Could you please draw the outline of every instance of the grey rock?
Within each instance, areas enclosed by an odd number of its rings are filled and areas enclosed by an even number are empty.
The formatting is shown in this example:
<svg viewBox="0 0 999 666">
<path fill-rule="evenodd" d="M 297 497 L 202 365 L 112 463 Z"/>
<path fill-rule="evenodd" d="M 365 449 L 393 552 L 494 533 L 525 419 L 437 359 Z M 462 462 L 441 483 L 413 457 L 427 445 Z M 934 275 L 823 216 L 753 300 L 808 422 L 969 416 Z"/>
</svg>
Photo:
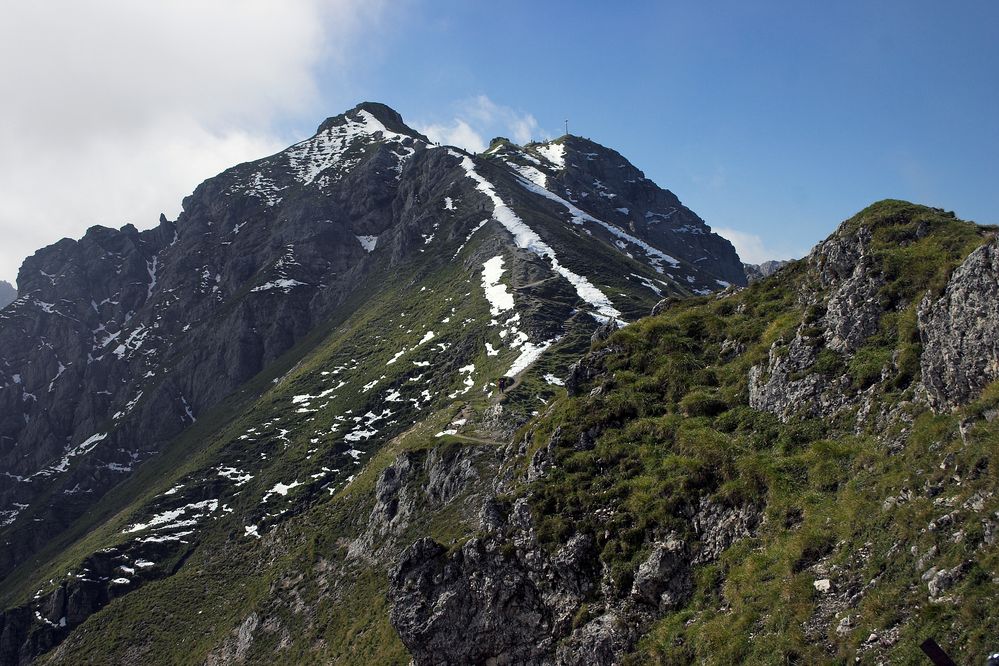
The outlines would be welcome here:
<svg viewBox="0 0 999 666">
<path fill-rule="evenodd" d="M 715 560 L 736 541 L 754 533 L 762 518 L 760 509 L 751 505 L 731 506 L 724 506 L 703 496 L 697 511 L 692 519 L 692 524 L 700 540 L 698 551 L 693 560 L 694 564 Z"/>
<path fill-rule="evenodd" d="M 373 556 L 378 544 L 383 541 L 391 534 L 397 534 L 408 526 L 410 517 L 414 509 L 412 494 L 407 485 L 414 473 L 414 465 L 411 454 L 404 453 L 399 455 L 393 463 L 382 471 L 376 483 L 375 494 L 375 503 L 368 520 L 367 528 L 361 536 L 351 542 L 348 548 L 348 556 L 352 558 L 369 558 Z"/>
<path fill-rule="evenodd" d="M 581 359 L 570 366 L 565 382 L 567 392 L 572 396 L 579 395 L 587 384 L 603 373 L 602 363 L 603 359 L 620 351 L 616 346 L 601 348 L 587 354 Z"/>
<path fill-rule="evenodd" d="M 519 498 L 510 509 L 496 499 L 487 500 L 480 515 L 484 534 L 452 552 L 429 539 L 420 540 L 408 548 L 390 576 L 391 621 L 418 665 L 447 663 L 614 664 L 632 647 L 652 620 L 687 601 L 692 589 L 692 566 L 711 559 L 740 538 L 752 533 L 759 522 L 759 512 L 753 507 L 724 507 L 704 499 L 691 524 L 700 539 L 698 556 L 683 540 L 672 534 L 654 542 L 649 555 L 636 570 L 630 591 L 617 592 L 600 562 L 594 537 L 579 533 L 552 555 L 537 543 L 527 498 Z"/>
<path fill-rule="evenodd" d="M 986 385 L 999 378 L 999 338 L 995 333 L 999 328 L 999 249 L 993 239 L 971 253 L 952 275 L 942 296 L 937 301 L 926 297 L 920 305 L 918 313 L 919 328 L 923 346 L 921 361 L 922 378 L 931 405 L 937 410 L 949 410 L 973 400 Z"/>
<path fill-rule="evenodd" d="M 940 570 L 932 569 L 922 578 L 927 581 L 927 587 L 931 598 L 937 598 L 941 596 L 963 578 L 971 566 L 971 562 L 962 562 L 962 563 L 950 569 L 944 569 Z"/>
<path fill-rule="evenodd" d="M 675 536 L 671 536 L 664 541 L 653 545 L 651 554 L 639 567 L 635 575 L 631 596 L 653 606 L 669 609 L 677 607 L 689 597 L 692 587 L 690 566 L 691 560 L 686 544 Z"/>
<path fill-rule="evenodd" d="M 617 331 L 620 326 L 617 320 L 612 317 L 602 324 L 595 330 L 591 336 L 591 344 L 595 345 L 606 341 L 613 333 Z"/>
<path fill-rule="evenodd" d="M 461 449 L 443 450 L 437 447 L 430 452 L 424 465 L 427 475 L 427 480 L 424 490 L 430 501 L 439 506 L 447 503 L 459 495 L 479 477 L 475 467 L 474 449 Z"/>
<path fill-rule="evenodd" d="M 769 260 L 756 264 L 743 263 L 743 266 L 749 283 L 756 282 L 772 275 L 785 266 L 790 263 L 790 260 Z"/>
<path fill-rule="evenodd" d="M 477 663 L 514 664 L 543 663 L 542 658 L 551 648 L 549 635 L 552 619 L 538 589 L 512 553 L 501 551 L 483 539 L 472 539 L 457 552 L 449 553 L 440 545 L 426 538 L 417 542 L 406 551 L 391 576 L 390 599 L 392 603 L 391 620 L 417 664 L 466 664 Z"/>
<path fill-rule="evenodd" d="M 678 299 L 674 297 L 666 297 L 668 298 L 661 299 L 653 308 L 650 312 L 650 316 L 657 316 L 665 312 L 673 305 L 678 302 Z"/>
<path fill-rule="evenodd" d="M 374 504 L 364 532 L 348 545 L 349 558 L 377 559 L 386 546 L 392 546 L 397 538 L 402 535 L 416 517 L 444 506 L 462 494 L 480 478 L 474 464 L 479 450 L 469 447 L 444 450 L 434 447 L 421 462 L 417 454 L 409 452 L 401 454 L 381 473 L 376 483 Z"/>
<path fill-rule="evenodd" d="M 622 617 L 613 611 L 609 611 L 588 622 L 572 634 L 569 639 L 559 645 L 555 662 L 560 665 L 587 665 L 592 664 L 609 665 L 618 663 L 620 655 L 626 652 L 634 642 L 634 630 L 629 624 L 631 619 Z"/>
<path fill-rule="evenodd" d="M 879 291 L 884 281 L 869 250 L 871 233 L 866 227 L 861 227 L 853 233 L 847 233 L 842 229 L 818 246 L 809 254 L 807 261 L 817 269 L 821 286 L 832 291 L 825 303 L 826 311 L 823 319 L 825 340 L 828 347 L 838 352 L 851 352 L 861 346 L 868 337 L 878 330 L 883 309 L 877 297 Z"/>
</svg>

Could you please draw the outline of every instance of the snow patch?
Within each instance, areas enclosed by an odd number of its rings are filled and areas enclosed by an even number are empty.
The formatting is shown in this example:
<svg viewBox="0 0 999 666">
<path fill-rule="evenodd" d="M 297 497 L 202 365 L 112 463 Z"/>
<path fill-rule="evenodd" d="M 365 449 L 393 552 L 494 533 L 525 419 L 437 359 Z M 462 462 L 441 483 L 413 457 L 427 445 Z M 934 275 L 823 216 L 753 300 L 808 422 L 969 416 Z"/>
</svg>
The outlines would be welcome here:
<svg viewBox="0 0 999 666">
<path fill-rule="evenodd" d="M 357 235 L 356 238 L 362 247 L 368 254 L 375 250 L 379 236 L 373 235 Z"/>
<path fill-rule="evenodd" d="M 511 233 L 518 247 L 526 249 L 543 258 L 547 259 L 553 270 L 572 284 L 580 298 L 595 308 L 600 315 L 611 318 L 621 318 L 621 313 L 613 305 L 610 299 L 586 278 L 561 265 L 553 249 L 542 240 L 498 195 L 490 182 L 477 173 L 472 160 L 468 157 L 449 149 L 449 154 L 461 160 L 461 164 L 469 178 L 477 183 L 477 189 L 488 197 L 494 205 L 493 217 Z"/>
<path fill-rule="evenodd" d="M 531 342 L 524 342 L 520 354 L 505 374 L 505 376 L 514 377 L 536 361 L 544 352 L 561 338 L 557 337 L 541 343 L 537 345 Z"/>
<path fill-rule="evenodd" d="M 281 278 L 253 288 L 250 292 L 261 292 L 276 289 L 284 290 L 286 294 L 293 288 L 299 286 L 307 286 L 305 283 L 292 279 Z"/>
<path fill-rule="evenodd" d="M 499 281 L 504 271 L 503 265 L 504 261 L 502 256 L 495 256 L 483 263 L 482 285 L 486 298 L 490 304 L 490 314 L 494 317 L 514 307 L 513 295 L 507 289 L 506 285 Z"/>
<path fill-rule="evenodd" d="M 548 161 L 560 169 L 565 169 L 565 145 L 561 143 L 550 143 L 542 145 L 536 147 L 535 150 L 540 154 Z"/>
</svg>

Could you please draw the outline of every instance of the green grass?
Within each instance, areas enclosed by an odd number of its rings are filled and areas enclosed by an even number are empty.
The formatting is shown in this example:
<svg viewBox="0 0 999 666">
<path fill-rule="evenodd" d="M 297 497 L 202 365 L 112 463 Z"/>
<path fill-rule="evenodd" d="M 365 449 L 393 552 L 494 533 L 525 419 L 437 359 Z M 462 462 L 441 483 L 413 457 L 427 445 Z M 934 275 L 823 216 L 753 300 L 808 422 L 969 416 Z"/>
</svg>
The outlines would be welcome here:
<svg viewBox="0 0 999 666">
<path fill-rule="evenodd" d="M 903 662 L 916 659 L 919 641 L 931 634 L 959 656 L 983 655 L 999 616 L 989 611 L 997 572 L 995 555 L 964 543 L 980 543 L 981 526 L 974 514 L 957 518 L 968 536 L 964 542 L 943 544 L 924 527 L 943 511 L 921 493 L 926 483 L 946 483 L 957 501 L 995 488 L 989 451 L 999 439 L 999 425 L 981 421 L 965 446 L 955 428 L 960 415 L 931 415 L 922 407 L 909 407 L 916 417 L 897 455 L 887 455 L 885 440 L 897 434 L 872 428 L 855 434 L 852 412 L 832 421 L 798 417 L 783 423 L 770 415 L 748 410 L 747 370 L 783 348 L 799 329 L 819 347 L 812 371 L 831 379 L 849 375 L 848 395 L 872 389 L 872 414 L 911 396 L 920 349 L 915 310 L 923 294 L 941 292 L 952 269 L 983 240 L 983 229 L 937 210 L 888 200 L 872 206 L 845 224 L 841 233 L 856 233 L 862 226 L 872 231 L 870 250 L 885 279 L 879 297 L 886 309 L 878 331 L 850 358 L 824 347 L 818 329 L 824 311 L 799 307 L 799 292 L 819 287 L 801 262 L 724 300 L 692 299 L 676 304 L 660 316 L 638 321 L 603 343 L 617 350 L 604 359 L 600 395 L 563 398 L 531 431 L 532 451 L 546 444 L 557 426 L 561 428 L 554 469 L 530 488 L 539 537 L 553 549 L 578 532 L 593 534 L 618 591 L 625 594 L 650 539 L 672 530 L 695 541 L 688 518 L 702 495 L 723 503 L 757 505 L 767 517 L 756 535 L 732 547 L 719 561 L 695 571 L 696 588 L 690 604 L 656 623 L 633 657 L 642 663 L 815 663 L 851 661 L 863 639 L 901 623 L 900 638 L 886 653 Z M 817 612 L 819 601 L 811 568 L 821 560 L 845 568 L 862 586 L 875 578 L 879 581 L 852 612 L 857 627 L 847 635 L 808 636 L 801 627 Z M 909 557 L 912 546 L 924 552 L 932 541 L 940 544 L 942 566 L 953 566 L 967 557 L 975 562 L 973 571 L 954 589 L 960 603 L 932 605 Z M 947 452 L 957 455 L 962 484 L 958 487 L 939 466 Z M 592 451 L 576 451 L 571 444 L 592 427 L 602 432 Z M 992 386 L 967 413 L 981 414 L 999 404 Z M 907 489 L 916 493 L 915 500 L 885 509 L 883 500 Z M 724 353 L 735 341 L 745 346 L 741 354 Z M 972 481 L 970 469 L 986 470 Z"/>
</svg>

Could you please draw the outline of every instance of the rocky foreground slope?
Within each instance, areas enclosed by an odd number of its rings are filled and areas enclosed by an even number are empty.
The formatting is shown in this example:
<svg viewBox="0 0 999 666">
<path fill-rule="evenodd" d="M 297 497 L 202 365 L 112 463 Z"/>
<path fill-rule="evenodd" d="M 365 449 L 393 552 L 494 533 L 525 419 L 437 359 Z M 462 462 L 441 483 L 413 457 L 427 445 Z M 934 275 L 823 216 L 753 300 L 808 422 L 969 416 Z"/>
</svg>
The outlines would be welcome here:
<svg viewBox="0 0 999 666">
<path fill-rule="evenodd" d="M 555 397 L 571 360 L 587 349 L 594 328 L 639 319 L 664 295 L 683 297 L 744 283 L 745 275 L 732 246 L 615 152 L 576 136 L 520 147 L 499 139 L 482 156 L 433 145 L 386 106 L 367 103 L 323 123 L 315 136 L 271 157 L 235 167 L 201 184 L 185 202 L 181 217 L 148 231 L 94 227 L 79 241 L 65 239 L 27 259 L 18 275 L 19 298 L 0 314 L 0 595 L 7 609 L 0 620 L 0 655 L 5 663 L 25 663 L 41 657 L 72 664 L 91 659 L 125 662 L 261 659 L 280 647 L 286 660 L 324 658 L 366 646 L 387 658 L 405 652 L 388 623 L 385 568 L 416 535 L 460 537 L 477 517 L 471 496 L 482 497 L 504 441 Z M 404 512 L 393 491 L 419 497 L 419 508 Z M 321 554 L 305 574 L 298 568 L 307 553 Z M 386 455 L 403 456 L 382 479 Z M 361 618 L 379 629 L 353 626 Z"/>
<path fill-rule="evenodd" d="M 595 342 L 593 350 L 569 369 L 566 393 L 512 440 L 493 496 L 484 502 L 478 531 L 463 543 L 448 546 L 423 538 L 405 551 L 391 578 L 392 621 L 418 663 L 848 663 L 923 663 L 919 645 L 932 636 L 959 664 L 980 661 L 997 647 L 999 574 L 995 451 L 999 436 L 999 349 L 992 334 L 999 320 L 996 231 L 956 220 L 951 213 L 888 200 L 860 212 L 802 260 L 742 291 L 660 304 L 659 313 Z"/>
</svg>

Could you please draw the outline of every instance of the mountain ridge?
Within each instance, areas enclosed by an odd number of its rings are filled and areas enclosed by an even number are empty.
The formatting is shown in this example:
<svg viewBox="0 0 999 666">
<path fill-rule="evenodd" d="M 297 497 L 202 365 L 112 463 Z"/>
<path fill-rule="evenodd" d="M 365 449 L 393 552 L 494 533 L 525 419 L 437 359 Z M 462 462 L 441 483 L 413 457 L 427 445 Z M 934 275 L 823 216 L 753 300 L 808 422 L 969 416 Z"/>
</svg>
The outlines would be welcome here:
<svg viewBox="0 0 999 666">
<path fill-rule="evenodd" d="M 27 258 L 19 273 L 20 297 L 0 317 L 3 358 L 0 380 L 0 457 L 7 471 L 0 481 L 5 550 L 0 565 L 8 604 L 46 598 L 45 622 L 32 610 L 10 611 L 4 660 L 34 658 L 111 601 L 169 573 L 185 559 L 188 538 L 165 516 L 184 516 L 183 522 L 226 521 L 237 506 L 250 540 L 276 519 L 243 502 L 245 482 L 269 504 L 302 493 L 305 507 L 354 479 L 348 472 L 402 432 L 403 421 L 441 409 L 475 387 L 505 415 L 491 427 L 509 433 L 532 415 L 531 395 L 550 395 L 553 385 L 535 374 L 573 352 L 608 315 L 633 321 L 666 293 L 683 294 L 722 287 L 712 273 L 670 253 L 642 228 L 604 222 L 563 186 L 563 199 L 500 162 L 429 144 L 387 107 L 365 103 L 323 122 L 316 135 L 269 157 L 233 167 L 202 183 L 186 199 L 176 222 L 162 217 L 154 230 L 92 228 L 78 241 L 65 239 Z M 263 423 L 294 421 L 296 427 L 270 428 L 264 440 L 250 432 L 230 440 L 225 425 L 248 414 L 276 410 Z M 296 394 L 285 394 L 288 374 L 323 358 L 331 364 Z M 56 561 L 59 581 L 53 596 L 24 594 Z M 149 483 L 179 475 L 187 491 L 149 495 Z M 503 374 L 517 375 L 518 393 L 509 400 L 491 386 Z M 431 290 L 452 310 L 410 306 Z M 86 551 L 86 532 L 99 533 L 112 550 Z M 642 182 L 636 208 L 661 196 L 653 184 Z M 719 239 L 722 255 L 739 271 L 734 249 Z M 267 450 L 273 446 L 299 451 L 277 459 Z M 268 395 L 279 396 L 291 411 L 270 406 Z M 127 575 L 89 577 L 112 566 Z M 260 457 L 249 469 L 245 451 L 256 448 Z M 125 510 L 138 513 L 132 523 L 118 523 Z M 217 461 L 207 468 L 189 468 L 195 460 Z M 337 367 L 344 380 L 326 379 Z M 327 464 L 314 465 L 318 450 Z"/>
</svg>

